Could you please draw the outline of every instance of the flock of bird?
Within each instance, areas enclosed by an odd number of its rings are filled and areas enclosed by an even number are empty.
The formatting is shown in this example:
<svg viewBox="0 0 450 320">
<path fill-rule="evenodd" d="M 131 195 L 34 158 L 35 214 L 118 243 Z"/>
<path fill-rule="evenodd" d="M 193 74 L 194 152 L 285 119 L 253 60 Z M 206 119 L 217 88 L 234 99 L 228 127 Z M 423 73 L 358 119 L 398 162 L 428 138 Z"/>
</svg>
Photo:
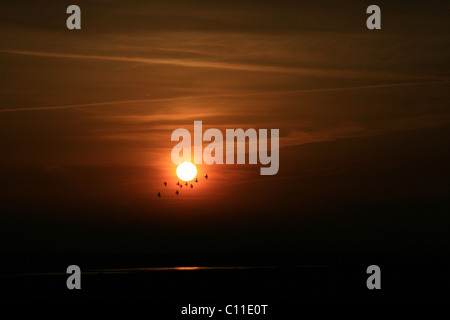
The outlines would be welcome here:
<svg viewBox="0 0 450 320">
<path fill-rule="evenodd" d="M 184 185 L 186 188 L 189 187 L 192 189 L 194 188 L 194 185 L 192 183 L 190 184 L 187 182 L 186 181 Z M 176 184 L 181 190 L 183 187 L 183 183 L 180 183 L 179 180 Z M 163 183 L 164 187 L 167 187 L 168 184 L 165 180 Z M 161 198 L 161 192 L 158 192 L 157 195 L 157 197 Z M 176 190 L 175 193 L 178 196 L 180 192 L 178 191 L 180 190 Z M 207 174 L 203 177 L 207 180 L 208 178 L 208 174 Z M 194 183 L 198 183 L 199 182 L 197 178 L 196 178 L 194 182 Z"/>
</svg>

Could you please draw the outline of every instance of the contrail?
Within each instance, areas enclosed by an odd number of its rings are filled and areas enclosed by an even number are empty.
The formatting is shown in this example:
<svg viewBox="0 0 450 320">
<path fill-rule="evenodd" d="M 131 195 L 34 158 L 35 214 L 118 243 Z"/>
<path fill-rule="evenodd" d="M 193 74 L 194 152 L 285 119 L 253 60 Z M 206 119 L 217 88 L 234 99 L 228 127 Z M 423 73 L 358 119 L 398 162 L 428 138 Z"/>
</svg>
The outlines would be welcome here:
<svg viewBox="0 0 450 320">
<path fill-rule="evenodd" d="M 344 72 L 346 77 L 356 77 L 360 76 L 360 71 L 322 69 L 290 67 L 259 65 L 236 63 L 231 63 L 215 61 L 206 61 L 179 59 L 162 59 L 135 57 L 112 56 L 57 53 L 20 50 L 5 50 L 0 49 L 0 52 L 10 54 L 36 56 L 40 57 L 73 59 L 92 60 L 112 61 L 129 62 L 151 64 L 159 64 L 172 65 L 186 67 L 204 68 L 223 69 L 241 71 L 266 72 L 273 73 L 307 74 L 316 75 L 321 74 L 328 77 L 342 77 Z M 371 73 L 375 75 L 386 75 L 386 73 L 376 72 Z"/>
<path fill-rule="evenodd" d="M 14 108 L 4 109 L 0 109 L 0 112 L 9 112 L 32 111 L 54 110 L 61 109 L 67 109 L 85 107 L 115 105 L 130 103 L 156 102 L 157 101 L 167 101 L 176 100 L 184 97 L 179 97 L 181 98 L 168 98 L 154 99 L 132 100 L 115 101 L 105 102 L 88 103 L 82 104 L 75 104 L 59 106 L 37 107 Z"/>
<path fill-rule="evenodd" d="M 228 63 L 213 61 L 197 61 L 177 59 L 164 59 L 146 58 L 134 57 L 112 56 L 90 55 L 43 52 L 16 50 L 0 50 L 0 52 L 4 53 L 20 55 L 27 55 L 43 57 L 73 59 L 94 60 L 111 61 L 130 62 L 152 64 L 162 64 L 175 65 L 185 67 L 191 67 L 210 68 L 246 71 L 267 72 L 292 73 L 306 73 L 308 72 L 315 73 L 319 70 L 303 68 L 305 69 L 268 66 L 253 65 L 233 63 Z"/>
<path fill-rule="evenodd" d="M 111 101 L 107 102 L 100 102 L 80 104 L 75 104 L 58 106 L 38 107 L 12 108 L 4 109 L 0 109 L 0 113 L 5 112 L 37 111 L 77 108 L 116 105 L 131 103 L 142 103 L 172 101 L 212 98 L 241 97 L 292 94 L 302 93 L 331 92 L 335 91 L 358 90 L 380 88 L 397 87 L 408 86 L 427 85 L 449 83 L 450 80 L 443 80 L 441 81 L 413 82 L 382 84 L 359 86 L 345 87 L 310 89 L 306 89 L 283 91 L 261 92 L 238 94 L 216 94 L 208 95 L 186 96 L 167 98 L 157 98 L 134 100 Z"/>
</svg>

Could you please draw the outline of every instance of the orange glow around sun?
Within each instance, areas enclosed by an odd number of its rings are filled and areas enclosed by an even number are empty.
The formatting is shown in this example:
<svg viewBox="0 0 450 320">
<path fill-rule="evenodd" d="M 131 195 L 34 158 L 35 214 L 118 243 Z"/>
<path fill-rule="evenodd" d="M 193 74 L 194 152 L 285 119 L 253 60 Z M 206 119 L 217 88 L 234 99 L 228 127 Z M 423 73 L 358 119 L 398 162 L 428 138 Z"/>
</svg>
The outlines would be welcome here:
<svg viewBox="0 0 450 320">
<path fill-rule="evenodd" d="M 195 165 L 190 162 L 184 162 L 180 164 L 179 164 L 176 170 L 176 173 L 179 178 L 184 181 L 189 181 L 195 178 L 197 174 L 197 169 Z"/>
</svg>

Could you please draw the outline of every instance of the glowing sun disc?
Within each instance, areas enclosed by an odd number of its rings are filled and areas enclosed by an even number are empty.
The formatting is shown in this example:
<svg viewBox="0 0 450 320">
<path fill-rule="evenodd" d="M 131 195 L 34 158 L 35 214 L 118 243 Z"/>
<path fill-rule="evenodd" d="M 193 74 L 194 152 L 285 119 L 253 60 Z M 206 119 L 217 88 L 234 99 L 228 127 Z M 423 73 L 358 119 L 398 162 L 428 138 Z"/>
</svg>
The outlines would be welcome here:
<svg viewBox="0 0 450 320">
<path fill-rule="evenodd" d="M 189 181 L 195 178 L 197 174 L 197 169 L 195 165 L 190 162 L 184 162 L 180 164 L 179 164 L 176 170 L 176 173 L 179 178 L 184 181 Z"/>
</svg>

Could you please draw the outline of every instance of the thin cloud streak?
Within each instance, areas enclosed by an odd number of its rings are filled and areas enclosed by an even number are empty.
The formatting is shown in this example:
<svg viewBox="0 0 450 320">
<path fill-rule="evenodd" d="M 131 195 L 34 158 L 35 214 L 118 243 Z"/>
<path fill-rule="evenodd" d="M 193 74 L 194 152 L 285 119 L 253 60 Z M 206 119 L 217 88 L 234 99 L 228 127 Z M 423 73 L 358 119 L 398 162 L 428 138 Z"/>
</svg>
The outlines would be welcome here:
<svg viewBox="0 0 450 320">
<path fill-rule="evenodd" d="M 0 50 L 1 53 L 34 56 L 52 58 L 79 59 L 86 60 L 92 60 L 113 61 L 139 63 L 172 65 L 186 67 L 202 68 L 223 69 L 239 71 L 264 72 L 277 73 L 319 75 L 330 77 L 341 77 L 345 76 L 350 77 L 358 77 L 362 75 L 359 71 L 341 70 L 335 70 L 311 68 L 286 67 L 274 66 L 268 66 L 221 62 L 207 61 L 193 61 L 177 59 L 166 59 L 144 58 L 134 57 L 112 56 L 90 55 L 57 53 L 34 51 L 10 50 Z M 381 75 L 386 76 L 386 73 L 376 72 L 372 72 L 373 75 Z M 365 74 L 367 77 L 367 70 Z"/>
<path fill-rule="evenodd" d="M 360 90 L 382 88 L 411 86 L 428 85 L 449 83 L 450 80 L 443 80 L 441 81 L 406 82 L 401 83 L 379 84 L 375 85 L 357 86 L 345 87 L 329 88 L 305 89 L 284 91 L 260 92 L 241 94 L 217 94 L 207 95 L 185 96 L 170 98 L 157 98 L 133 100 L 126 100 L 77 104 L 59 106 L 37 107 L 14 108 L 0 109 L 0 113 L 9 112 L 36 111 L 66 109 L 103 106 L 124 104 L 131 103 L 140 103 L 159 102 L 174 101 L 198 99 L 216 98 L 241 97 L 276 95 L 307 93 L 315 93 L 339 91 Z"/>
</svg>

